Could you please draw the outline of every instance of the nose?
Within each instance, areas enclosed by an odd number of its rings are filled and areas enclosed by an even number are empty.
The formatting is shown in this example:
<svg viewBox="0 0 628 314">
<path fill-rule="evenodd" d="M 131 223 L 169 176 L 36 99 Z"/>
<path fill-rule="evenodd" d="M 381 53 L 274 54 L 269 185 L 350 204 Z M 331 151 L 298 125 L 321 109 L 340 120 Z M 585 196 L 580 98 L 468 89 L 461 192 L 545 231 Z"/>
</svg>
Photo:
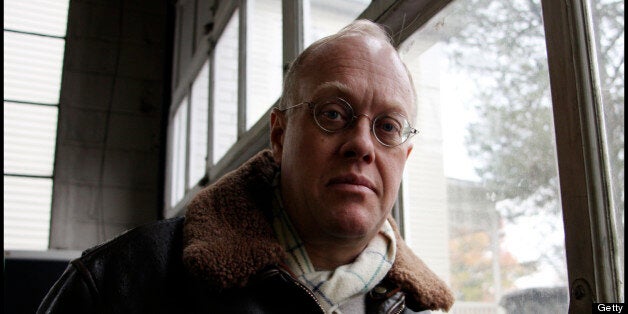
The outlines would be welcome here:
<svg viewBox="0 0 628 314">
<path fill-rule="evenodd" d="M 346 139 L 340 149 L 340 152 L 342 156 L 349 159 L 362 160 L 368 163 L 372 163 L 375 159 L 375 145 L 373 136 L 371 132 L 371 120 L 366 114 L 361 114 L 356 117 L 352 124 L 345 133 L 345 137 Z M 366 119 L 360 119 L 363 115 Z"/>
</svg>

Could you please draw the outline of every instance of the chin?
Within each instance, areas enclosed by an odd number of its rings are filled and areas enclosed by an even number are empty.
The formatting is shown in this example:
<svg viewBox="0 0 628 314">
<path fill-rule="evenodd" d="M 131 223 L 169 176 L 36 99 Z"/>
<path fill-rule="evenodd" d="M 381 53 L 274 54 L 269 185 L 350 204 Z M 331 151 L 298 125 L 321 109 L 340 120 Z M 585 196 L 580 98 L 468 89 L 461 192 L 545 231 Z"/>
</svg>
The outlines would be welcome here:
<svg viewBox="0 0 628 314">
<path fill-rule="evenodd" d="M 385 218 L 376 206 L 343 202 L 336 202 L 338 206 L 328 207 L 325 215 L 320 216 L 323 220 L 319 221 L 320 226 L 326 225 L 326 232 L 333 237 L 341 239 L 358 239 L 370 236 L 376 233 Z"/>
<path fill-rule="evenodd" d="M 330 233 L 335 237 L 345 239 L 358 239 L 366 237 L 370 235 L 377 226 L 373 225 L 373 223 L 366 223 L 363 221 L 354 221 L 347 219 L 339 221 L 331 228 Z"/>
</svg>

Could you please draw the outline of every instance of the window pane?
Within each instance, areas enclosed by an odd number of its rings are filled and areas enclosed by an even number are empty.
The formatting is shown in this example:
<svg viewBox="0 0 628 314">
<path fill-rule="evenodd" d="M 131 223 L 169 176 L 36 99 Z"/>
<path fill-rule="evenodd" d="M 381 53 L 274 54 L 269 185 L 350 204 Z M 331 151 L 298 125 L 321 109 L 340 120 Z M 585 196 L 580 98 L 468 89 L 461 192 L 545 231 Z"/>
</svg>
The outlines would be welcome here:
<svg viewBox="0 0 628 314">
<path fill-rule="evenodd" d="M 51 106 L 25 104 L 20 102 L 41 103 L 47 105 L 58 105 L 65 40 L 61 38 L 53 38 L 34 34 L 65 37 L 69 0 L 13 0 L 4 2 L 4 173 L 4 195 L 5 249 L 23 249 L 44 250 L 48 248 L 52 187 L 53 182 L 51 178 L 31 178 L 12 176 L 19 175 L 52 176 L 53 171 L 56 140 L 58 108 Z M 33 34 L 16 33 L 24 32 Z"/>
<path fill-rule="evenodd" d="M 552 113 L 541 6 L 539 1 L 477 1 L 459 0 L 452 3 L 402 44 L 400 53 L 412 73 L 418 96 L 418 114 L 416 126 L 421 132 L 414 140 L 414 149 L 407 164 L 404 180 L 404 219 L 407 242 L 453 287 L 457 300 L 453 311 L 459 313 L 470 311 L 493 313 L 505 310 L 509 313 L 527 312 L 529 308 L 543 308 L 552 313 L 566 313 L 568 302 L 566 266 Z"/>
<path fill-rule="evenodd" d="M 66 30 L 68 6 L 68 1 L 50 0 L 23 0 L 19 1 L 4 1 L 4 28 L 14 30 L 56 36 L 65 36 Z"/>
<path fill-rule="evenodd" d="M 58 108 L 52 106 L 34 105 L 4 102 L 4 173 L 48 176 L 52 176 L 53 170 L 55 141 L 56 137 L 57 117 Z"/>
<path fill-rule="evenodd" d="M 236 10 L 227 25 L 223 33 L 217 43 L 214 56 L 215 62 L 214 99 L 213 100 L 214 116 L 213 120 L 214 134 L 213 163 L 216 163 L 236 141 L 237 135 L 238 83 L 238 41 L 239 19 L 238 10 Z"/>
<path fill-rule="evenodd" d="M 173 120 L 173 132 L 172 138 L 173 142 L 172 149 L 170 153 L 172 157 L 171 168 L 172 166 L 171 187 L 171 206 L 175 206 L 183 198 L 185 190 L 185 177 L 187 137 L 187 121 L 188 99 L 186 96 L 179 106 Z"/>
<path fill-rule="evenodd" d="M 57 104 L 59 100 L 60 83 L 65 40 L 61 39 L 15 33 L 4 31 L 4 99 L 26 101 L 51 104 Z"/>
<path fill-rule="evenodd" d="M 313 42 L 323 37 L 333 34 L 354 20 L 367 8 L 371 1 L 369 0 L 348 0 L 344 1 L 330 0 L 304 0 L 304 47 L 308 46 Z"/>
<path fill-rule="evenodd" d="M 246 125 L 247 129 L 254 125 L 279 97 L 281 92 L 283 74 L 282 69 L 282 11 L 281 0 L 254 0 L 248 2 L 247 10 L 248 14 L 247 70 L 247 112 Z"/>
<path fill-rule="evenodd" d="M 624 264 L 624 210 L 625 206 L 624 165 L 624 138 L 625 134 L 624 109 L 624 90 L 625 86 L 624 57 L 624 1 L 595 0 L 590 3 L 591 13 L 594 29 L 598 68 L 599 72 L 600 92 L 603 108 L 607 158 L 611 180 L 610 184 L 615 214 L 615 226 L 618 239 L 617 250 L 619 254 L 617 264 L 621 269 L 622 275 Z"/>
<path fill-rule="evenodd" d="M 209 63 L 206 61 L 192 85 L 191 92 L 191 114 L 190 149 L 189 162 L 190 166 L 189 171 L 189 178 L 188 187 L 192 187 L 196 185 L 200 179 L 204 176 L 206 167 L 207 146 L 208 120 L 209 67 Z"/>
<path fill-rule="evenodd" d="M 50 215 L 52 190 L 52 179 L 25 178 L 4 176 L 4 250 L 14 249 L 27 250 L 47 250 L 49 241 Z"/>
</svg>

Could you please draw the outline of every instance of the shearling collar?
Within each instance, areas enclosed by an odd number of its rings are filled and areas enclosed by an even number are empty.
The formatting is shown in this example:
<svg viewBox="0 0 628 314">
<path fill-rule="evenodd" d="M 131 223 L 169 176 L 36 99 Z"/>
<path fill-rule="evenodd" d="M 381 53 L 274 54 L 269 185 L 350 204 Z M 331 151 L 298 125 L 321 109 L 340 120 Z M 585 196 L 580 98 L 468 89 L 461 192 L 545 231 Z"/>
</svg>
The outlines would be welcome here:
<svg viewBox="0 0 628 314">
<path fill-rule="evenodd" d="M 259 153 L 237 169 L 201 191 L 188 205 L 183 232 L 184 240 L 183 260 L 185 265 L 192 274 L 210 282 L 218 288 L 241 287 L 248 283 L 249 278 L 268 266 L 280 264 L 284 259 L 286 253 L 276 239 L 267 213 L 272 201 L 272 181 L 278 168 L 269 149 Z M 414 304 L 421 308 L 449 310 L 455 299 L 444 282 L 440 279 L 413 253 L 400 236 L 395 221 L 389 217 L 397 238 L 397 255 L 394 263 L 387 276 L 390 281 L 398 285 L 409 296 L 408 305 Z"/>
</svg>

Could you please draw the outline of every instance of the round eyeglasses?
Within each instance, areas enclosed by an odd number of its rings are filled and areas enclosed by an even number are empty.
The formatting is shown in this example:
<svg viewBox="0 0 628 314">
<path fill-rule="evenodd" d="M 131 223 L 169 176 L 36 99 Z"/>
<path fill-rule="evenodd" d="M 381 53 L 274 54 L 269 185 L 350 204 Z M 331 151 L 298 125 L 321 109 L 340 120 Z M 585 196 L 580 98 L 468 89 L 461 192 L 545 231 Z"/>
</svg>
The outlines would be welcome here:
<svg viewBox="0 0 628 314">
<path fill-rule="evenodd" d="M 364 116 L 371 120 L 371 130 L 378 142 L 383 145 L 389 147 L 394 147 L 402 144 L 419 132 L 411 126 L 407 118 L 402 114 L 395 112 L 381 114 L 372 119 L 368 115 L 364 114 L 355 115 L 354 111 L 350 104 L 342 98 L 336 97 L 331 97 L 318 102 L 304 102 L 278 110 L 282 112 L 298 107 L 305 104 L 312 110 L 314 120 L 321 129 L 327 132 L 331 133 L 343 130 L 351 126 L 360 116 Z"/>
</svg>

